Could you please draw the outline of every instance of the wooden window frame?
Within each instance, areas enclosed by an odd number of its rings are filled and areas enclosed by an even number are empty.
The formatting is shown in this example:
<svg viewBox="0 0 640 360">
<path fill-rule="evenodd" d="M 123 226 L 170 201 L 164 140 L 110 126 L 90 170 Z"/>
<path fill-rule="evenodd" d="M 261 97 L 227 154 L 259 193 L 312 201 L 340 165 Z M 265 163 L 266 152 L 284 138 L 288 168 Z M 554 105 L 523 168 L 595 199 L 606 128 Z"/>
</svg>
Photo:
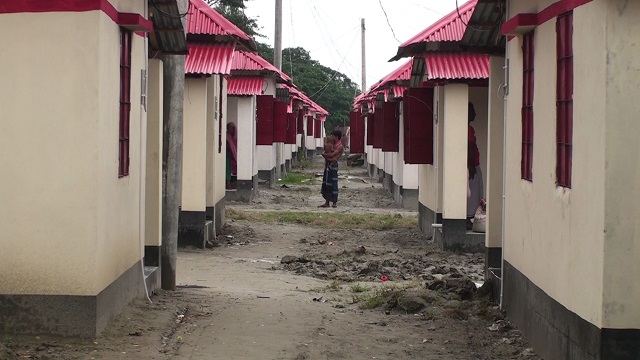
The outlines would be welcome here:
<svg viewBox="0 0 640 360">
<path fill-rule="evenodd" d="M 573 63 L 573 12 L 568 12 L 559 16 L 556 23 L 557 43 L 556 42 L 557 59 L 556 126 L 557 162 L 556 166 L 557 184 L 559 187 L 571 188 L 573 119 L 573 90 L 574 86 Z"/>
<path fill-rule="evenodd" d="M 130 123 L 131 101 L 131 82 L 132 32 L 121 27 L 120 32 L 120 85 L 119 108 L 119 154 L 118 177 L 121 178 L 129 175 L 130 161 L 129 152 L 130 154 Z"/>
<path fill-rule="evenodd" d="M 534 115 L 533 111 L 534 91 L 534 32 L 532 31 L 523 35 L 522 51 L 523 57 L 523 62 L 522 107 L 521 111 L 522 121 L 522 137 L 521 160 L 521 178 L 528 181 L 532 181 L 533 144 L 534 132 Z"/>
</svg>

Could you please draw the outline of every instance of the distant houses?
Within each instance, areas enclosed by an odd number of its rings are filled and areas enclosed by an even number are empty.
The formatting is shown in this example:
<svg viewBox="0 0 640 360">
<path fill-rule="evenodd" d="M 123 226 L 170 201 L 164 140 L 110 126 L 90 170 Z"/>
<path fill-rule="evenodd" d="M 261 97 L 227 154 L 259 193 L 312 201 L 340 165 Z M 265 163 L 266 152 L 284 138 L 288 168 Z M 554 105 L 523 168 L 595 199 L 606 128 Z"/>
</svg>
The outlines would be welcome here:
<svg viewBox="0 0 640 360">
<path fill-rule="evenodd" d="M 427 138 L 429 146 L 416 153 L 420 161 L 419 183 L 420 225 L 443 249 L 486 252 L 486 278 L 492 281 L 496 300 L 532 343 L 537 354 L 546 359 L 637 359 L 640 355 L 636 273 L 640 235 L 637 218 L 640 213 L 640 166 L 636 136 L 640 131 L 635 90 L 640 84 L 640 22 L 640 2 L 593 0 L 572 1 L 470 0 L 399 47 L 394 59 L 412 57 L 411 75 L 401 103 L 408 103 L 408 92 L 420 101 L 394 112 L 389 109 L 389 86 L 397 85 L 387 79 L 375 85 L 354 101 L 353 123 L 366 118 L 366 130 L 359 133 L 368 145 L 366 151 L 372 175 L 387 183 L 398 176 L 395 167 L 388 166 L 398 148 L 384 146 L 386 137 L 408 140 L 394 129 L 399 118 L 417 139 Z M 486 201 L 486 234 L 466 230 L 464 226 L 468 214 L 467 169 L 474 156 L 469 143 L 476 142 Z M 468 123 L 474 114 L 474 142 Z M 404 151 L 404 164 L 411 163 L 411 152 Z M 414 123 L 412 106 L 421 113 Z"/>
</svg>

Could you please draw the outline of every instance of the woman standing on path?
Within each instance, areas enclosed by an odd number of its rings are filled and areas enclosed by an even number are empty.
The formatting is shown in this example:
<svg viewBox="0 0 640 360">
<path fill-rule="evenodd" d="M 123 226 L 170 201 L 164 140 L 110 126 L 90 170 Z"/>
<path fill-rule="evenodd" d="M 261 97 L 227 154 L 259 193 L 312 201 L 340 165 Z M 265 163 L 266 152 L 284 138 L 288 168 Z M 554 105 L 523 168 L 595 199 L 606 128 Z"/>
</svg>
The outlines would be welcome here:
<svg viewBox="0 0 640 360">
<path fill-rule="evenodd" d="M 335 142 L 332 153 L 325 152 L 322 155 L 328 163 L 324 168 L 323 180 L 321 188 L 321 193 L 326 202 L 319 207 L 329 207 L 331 202 L 333 208 L 337 207 L 338 193 L 339 189 L 338 184 L 338 159 L 342 156 L 343 150 L 343 146 L 341 141 L 342 137 L 342 134 L 340 130 L 334 130 L 330 136 Z"/>
</svg>

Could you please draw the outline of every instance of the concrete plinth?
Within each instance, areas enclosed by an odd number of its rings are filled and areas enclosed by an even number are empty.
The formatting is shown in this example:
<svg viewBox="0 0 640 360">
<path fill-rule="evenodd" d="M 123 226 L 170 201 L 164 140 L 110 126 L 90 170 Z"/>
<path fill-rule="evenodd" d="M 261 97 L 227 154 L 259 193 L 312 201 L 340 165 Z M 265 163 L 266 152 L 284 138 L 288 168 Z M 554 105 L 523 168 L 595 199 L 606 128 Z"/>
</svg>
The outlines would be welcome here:
<svg viewBox="0 0 640 360">
<path fill-rule="evenodd" d="M 272 170 L 260 170 L 258 173 L 258 179 L 267 181 L 268 185 L 271 186 L 275 186 L 276 184 L 276 171 L 274 167 Z"/>
</svg>

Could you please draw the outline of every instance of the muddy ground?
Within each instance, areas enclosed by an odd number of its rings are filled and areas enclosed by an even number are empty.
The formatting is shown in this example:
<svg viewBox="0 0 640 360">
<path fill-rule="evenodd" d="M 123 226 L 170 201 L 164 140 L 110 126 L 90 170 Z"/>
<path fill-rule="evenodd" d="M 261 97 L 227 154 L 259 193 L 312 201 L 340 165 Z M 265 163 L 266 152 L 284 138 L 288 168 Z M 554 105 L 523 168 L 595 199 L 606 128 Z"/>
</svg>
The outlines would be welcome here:
<svg viewBox="0 0 640 360">
<path fill-rule="evenodd" d="M 246 212 L 311 212 L 320 217 L 334 212 L 343 215 L 368 213 L 414 220 L 417 213 L 399 209 L 380 184 L 369 182 L 363 168 L 347 168 L 341 163 L 341 193 L 338 209 L 320 209 L 319 180 L 285 186 L 261 187 L 254 204 L 229 204 L 229 219 L 214 249 L 180 249 L 178 260 L 178 290 L 160 291 L 148 300 L 136 300 L 96 339 L 66 339 L 43 337 L 1 335 L 0 358 L 44 359 L 435 359 L 459 360 L 539 359 L 518 331 L 506 320 L 490 298 L 490 289 L 482 286 L 483 254 L 454 254 L 441 251 L 415 227 L 374 230 L 369 226 L 340 229 L 274 221 L 266 223 L 246 220 L 237 215 Z M 303 171 L 313 175 L 321 169 L 317 162 Z"/>
</svg>

